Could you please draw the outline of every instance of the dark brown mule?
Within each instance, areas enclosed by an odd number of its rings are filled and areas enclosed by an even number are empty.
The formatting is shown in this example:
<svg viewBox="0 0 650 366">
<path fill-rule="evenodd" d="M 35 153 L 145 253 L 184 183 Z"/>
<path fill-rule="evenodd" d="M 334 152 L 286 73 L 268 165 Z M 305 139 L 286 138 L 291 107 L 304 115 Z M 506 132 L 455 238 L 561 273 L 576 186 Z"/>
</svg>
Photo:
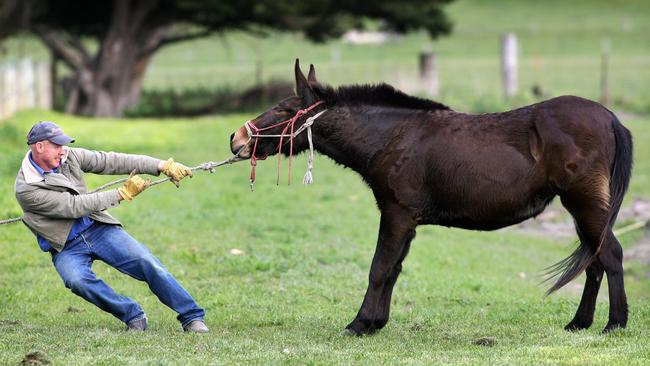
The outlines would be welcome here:
<svg viewBox="0 0 650 366">
<path fill-rule="evenodd" d="M 622 250 L 612 229 L 631 175 L 632 141 L 630 133 L 611 112 L 598 103 L 573 96 L 564 96 L 503 113 L 473 115 L 456 112 L 439 103 L 408 96 L 384 84 L 373 86 L 346 86 L 335 89 L 320 84 L 316 79 L 313 65 L 306 79 L 295 61 L 296 95 L 284 100 L 249 123 L 259 129 L 271 126 L 321 102 L 296 121 L 296 128 L 318 112 L 326 110 L 312 125 L 315 150 L 359 173 L 374 193 L 381 215 L 377 246 L 370 271 L 368 288 L 357 317 L 345 328 L 356 334 L 370 333 L 383 327 L 388 321 L 392 291 L 418 225 L 431 224 L 478 230 L 493 230 L 517 223 L 540 214 L 556 195 L 574 218 L 580 245 L 570 256 L 553 267 L 552 273 L 557 280 L 548 293 L 558 290 L 586 269 L 586 284 L 577 313 L 565 329 L 574 330 L 587 328 L 592 324 L 597 296 L 604 271 L 608 277 L 610 305 L 609 321 L 603 331 L 626 326 L 628 311 L 623 279 Z M 243 126 L 231 136 L 231 151 L 250 159 L 255 141 Z M 257 141 L 256 157 L 277 153 L 279 138 L 262 138 Z M 308 148 L 307 133 L 295 137 L 293 148 L 296 153 Z M 280 134 L 283 126 L 265 130 L 264 134 Z M 281 152 L 290 154 L 286 137 Z"/>
</svg>

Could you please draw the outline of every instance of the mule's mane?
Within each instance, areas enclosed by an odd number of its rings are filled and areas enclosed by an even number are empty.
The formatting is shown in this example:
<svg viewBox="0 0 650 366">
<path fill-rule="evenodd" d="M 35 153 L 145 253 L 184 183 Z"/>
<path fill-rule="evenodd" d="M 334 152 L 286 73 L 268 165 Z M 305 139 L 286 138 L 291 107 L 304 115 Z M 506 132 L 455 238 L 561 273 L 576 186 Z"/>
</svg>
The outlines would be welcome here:
<svg viewBox="0 0 650 366">
<path fill-rule="evenodd" d="M 328 105 L 341 104 L 362 104 L 377 105 L 400 108 L 427 110 L 450 110 L 449 106 L 433 101 L 408 95 L 396 89 L 393 86 L 383 83 L 372 85 L 357 85 L 341 86 L 336 89 L 329 86 L 318 85 L 314 90 Z"/>
</svg>

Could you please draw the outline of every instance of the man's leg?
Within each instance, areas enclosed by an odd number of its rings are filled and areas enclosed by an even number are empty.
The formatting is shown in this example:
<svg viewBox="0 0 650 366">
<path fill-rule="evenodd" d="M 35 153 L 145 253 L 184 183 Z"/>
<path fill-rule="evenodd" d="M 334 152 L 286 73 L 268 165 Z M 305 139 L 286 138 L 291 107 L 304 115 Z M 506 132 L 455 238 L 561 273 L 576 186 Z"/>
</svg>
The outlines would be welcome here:
<svg viewBox="0 0 650 366">
<path fill-rule="evenodd" d="M 144 313 L 141 307 L 133 300 L 118 294 L 104 282 L 96 277 L 95 273 L 91 269 L 93 259 L 90 249 L 83 237 L 80 237 L 67 243 L 63 251 L 54 255 L 52 261 L 57 271 L 64 282 L 65 286 L 75 294 L 94 304 L 101 309 L 110 313 L 125 323 L 143 317 Z"/>
<path fill-rule="evenodd" d="M 99 229 L 90 236 L 93 243 L 93 253 L 100 259 L 124 273 L 136 279 L 146 282 L 153 293 L 166 305 L 179 314 L 177 318 L 183 326 L 188 325 L 192 320 L 203 319 L 205 314 L 203 309 L 199 307 L 190 295 L 166 269 L 150 251 L 118 226 L 101 224 Z"/>
</svg>

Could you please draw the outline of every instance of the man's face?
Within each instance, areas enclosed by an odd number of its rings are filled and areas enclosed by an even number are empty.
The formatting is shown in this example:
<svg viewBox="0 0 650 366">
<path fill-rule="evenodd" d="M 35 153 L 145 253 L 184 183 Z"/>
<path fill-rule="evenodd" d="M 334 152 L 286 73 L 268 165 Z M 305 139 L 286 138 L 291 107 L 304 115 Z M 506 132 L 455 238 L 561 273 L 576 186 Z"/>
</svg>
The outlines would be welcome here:
<svg viewBox="0 0 650 366">
<path fill-rule="evenodd" d="M 50 171 L 60 166 L 62 158 L 64 154 L 64 150 L 63 146 L 54 143 L 48 140 L 40 141 L 32 145 L 32 159 L 42 168 L 46 171 Z"/>
</svg>

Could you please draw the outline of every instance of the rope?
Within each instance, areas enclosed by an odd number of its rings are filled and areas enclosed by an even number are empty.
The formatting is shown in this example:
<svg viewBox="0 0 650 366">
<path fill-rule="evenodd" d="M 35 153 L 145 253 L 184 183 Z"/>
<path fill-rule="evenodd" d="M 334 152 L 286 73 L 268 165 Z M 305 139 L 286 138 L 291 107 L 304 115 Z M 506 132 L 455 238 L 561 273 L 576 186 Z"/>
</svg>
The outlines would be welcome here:
<svg viewBox="0 0 650 366">
<path fill-rule="evenodd" d="M 616 236 L 623 235 L 628 233 L 645 227 L 649 225 L 650 225 L 650 220 L 646 221 L 639 221 L 635 223 L 625 226 L 613 231 L 614 235 Z"/>
<path fill-rule="evenodd" d="M 0 221 L 0 225 L 7 224 L 19 221 L 23 218 L 21 217 L 17 217 L 19 218 L 15 218 L 3 220 Z"/>
<path fill-rule="evenodd" d="M 307 128 L 308 135 L 309 149 L 308 164 L 308 168 L 303 178 L 303 184 L 309 185 L 313 183 L 313 174 L 312 172 L 313 168 L 314 152 L 312 138 L 312 133 L 311 128 Z"/>
<path fill-rule="evenodd" d="M 259 128 L 249 120 L 244 124 L 248 135 L 248 140 L 245 145 L 247 145 L 254 137 L 255 140 L 251 157 L 251 164 L 250 187 L 251 191 L 254 191 L 255 173 L 257 161 L 266 159 L 267 155 L 260 157 L 256 157 L 257 144 L 260 138 L 279 138 L 278 149 L 278 162 L 276 184 L 279 184 L 280 175 L 281 151 L 285 137 L 289 138 L 290 142 L 288 170 L 288 184 L 291 184 L 291 165 L 293 154 L 293 139 L 306 129 L 308 131 L 309 151 L 308 169 L 303 179 L 303 184 L 312 184 L 313 180 L 313 160 L 314 154 L 312 138 L 311 127 L 317 117 L 323 114 L 327 109 L 321 111 L 306 120 L 298 129 L 294 131 L 295 122 L 301 117 L 319 105 L 324 101 L 319 101 L 304 109 L 299 111 L 292 117 L 288 119 L 270 126 Z M 286 124 L 280 134 L 269 134 L 265 135 L 259 134 L 259 132 L 275 128 Z"/>
<path fill-rule="evenodd" d="M 219 162 L 207 162 L 197 166 L 189 168 L 193 171 L 200 170 L 208 171 L 211 173 L 215 173 L 215 168 L 220 166 L 234 163 L 243 160 L 237 154 L 230 158 Z M 103 190 L 109 187 L 125 182 L 129 178 L 123 178 L 103 185 L 89 192 L 88 194 L 95 193 Z M 9 224 L 15 222 L 21 221 L 22 217 L 0 220 L 0 225 Z M 150 187 L 171 180 L 171 178 L 167 177 L 152 182 Z"/>
</svg>

